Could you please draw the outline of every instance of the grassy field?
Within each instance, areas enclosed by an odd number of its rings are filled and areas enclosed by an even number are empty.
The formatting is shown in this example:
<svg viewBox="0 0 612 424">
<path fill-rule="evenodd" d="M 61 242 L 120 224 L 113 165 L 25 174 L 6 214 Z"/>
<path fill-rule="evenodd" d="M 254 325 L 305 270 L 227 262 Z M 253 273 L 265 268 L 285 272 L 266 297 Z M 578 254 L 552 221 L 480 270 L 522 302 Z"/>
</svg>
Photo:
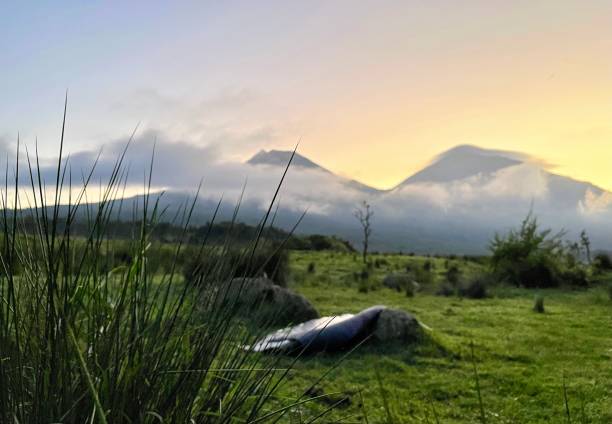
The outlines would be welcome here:
<svg viewBox="0 0 612 424">
<path fill-rule="evenodd" d="M 612 372 L 612 304 L 603 285 L 580 291 L 556 289 L 542 290 L 546 312 L 541 315 L 533 311 L 535 291 L 498 286 L 492 287 L 490 297 L 479 300 L 437 296 L 435 287 L 443 281 L 446 267 L 456 263 L 465 274 L 475 273 L 483 265 L 462 259 L 440 259 L 391 255 L 372 255 L 366 293 L 357 289 L 364 284 L 357 275 L 364 269 L 357 255 L 327 252 L 291 252 L 291 288 L 309 298 L 323 315 L 355 312 L 378 303 L 412 312 L 429 328 L 427 342 L 417 346 L 362 346 L 343 359 L 341 354 L 324 354 L 300 359 L 282 391 L 289 397 L 332 368 L 312 394 L 330 394 L 330 399 L 303 405 L 303 409 L 322 411 L 337 402 L 339 407 L 327 415 L 325 421 L 360 422 L 438 422 L 445 423 L 481 421 L 474 365 L 477 371 L 486 423 L 556 423 L 569 422 L 612 423 Z M 432 261 L 436 281 L 422 288 L 414 297 L 383 287 L 380 283 L 386 274 L 404 269 L 407 265 L 422 266 L 427 261 Z"/>
</svg>

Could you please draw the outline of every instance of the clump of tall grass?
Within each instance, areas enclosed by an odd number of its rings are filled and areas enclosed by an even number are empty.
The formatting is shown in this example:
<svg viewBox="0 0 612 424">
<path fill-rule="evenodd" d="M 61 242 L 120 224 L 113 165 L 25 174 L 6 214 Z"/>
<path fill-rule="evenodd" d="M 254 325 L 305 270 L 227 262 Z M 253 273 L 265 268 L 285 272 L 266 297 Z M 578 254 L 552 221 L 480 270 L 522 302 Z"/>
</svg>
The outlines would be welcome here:
<svg viewBox="0 0 612 424">
<path fill-rule="evenodd" d="M 488 290 L 488 286 L 490 285 L 490 279 L 489 275 L 485 274 L 478 274 L 468 279 L 460 286 L 458 290 L 458 294 L 462 297 L 473 299 L 483 299 L 489 296 Z"/>
<path fill-rule="evenodd" d="M 535 294 L 533 310 L 538 313 L 543 313 L 545 312 L 544 299 L 543 295 L 539 294 Z"/>
<path fill-rule="evenodd" d="M 125 150 L 117 159 L 96 206 L 85 203 L 87 189 L 94 175 L 93 168 L 75 187 L 69 162 L 62 155 L 63 129 L 54 181 L 45 181 L 38 157 L 26 154 L 22 164 L 18 146 L 13 182 L 9 184 L 10 173 L 7 166 L 0 221 L 0 422 L 78 423 L 227 422 L 233 421 L 256 422 L 284 415 L 290 405 L 270 405 L 273 395 L 290 370 L 276 370 L 277 357 L 254 355 L 243 349 L 258 335 L 250 335 L 236 318 L 236 308 L 226 298 L 226 284 L 232 277 L 221 257 L 219 263 L 193 279 L 183 281 L 177 266 L 185 247 L 181 240 L 175 244 L 172 263 L 163 274 L 154 274 L 149 259 L 152 248 L 148 238 L 162 215 L 159 202 L 151 192 L 151 173 L 138 209 L 140 227 L 135 238 L 128 242 L 120 264 L 114 263 L 108 225 L 123 205 L 119 198 L 126 185 Z M 180 213 L 178 222 L 187 230 L 196 199 Z M 247 261 L 256 254 L 269 211 L 247 254 Z M 87 225 L 87 236 L 76 238 L 71 231 L 76 222 Z M 199 249 L 199 256 L 206 253 L 205 239 Z M 231 249 L 230 240 L 221 249 Z M 25 220 L 35 225 L 25 227 Z"/>
<path fill-rule="evenodd" d="M 307 267 L 307 272 L 310 274 L 314 274 L 316 271 L 316 264 L 314 262 L 310 262 Z"/>
</svg>

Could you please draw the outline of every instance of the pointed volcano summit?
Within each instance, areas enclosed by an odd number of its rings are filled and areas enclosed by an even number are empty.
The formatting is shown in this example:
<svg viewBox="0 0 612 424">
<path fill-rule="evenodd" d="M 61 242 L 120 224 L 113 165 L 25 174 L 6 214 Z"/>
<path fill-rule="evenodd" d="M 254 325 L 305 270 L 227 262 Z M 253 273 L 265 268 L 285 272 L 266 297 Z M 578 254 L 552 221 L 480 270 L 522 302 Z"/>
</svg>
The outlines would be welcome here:
<svg viewBox="0 0 612 424">
<path fill-rule="evenodd" d="M 523 163 L 529 158 L 518 153 L 495 150 L 489 150 L 470 145 L 460 145 L 445 152 L 436 157 L 432 163 L 425 168 L 403 181 L 399 186 L 415 183 L 444 183 L 462 179 L 477 175 L 489 175 L 501 169 Z"/>
<path fill-rule="evenodd" d="M 247 163 L 251 165 L 262 165 L 279 166 L 286 167 L 291 158 L 293 151 L 269 150 L 269 151 L 261 150 L 248 160 Z M 327 172 L 329 171 L 307 158 L 295 152 L 292 163 L 292 166 L 304 168 L 315 169 Z"/>
<path fill-rule="evenodd" d="M 296 152 L 290 165 L 293 168 L 303 169 L 323 172 L 341 181 L 344 186 L 369 194 L 376 194 L 381 191 L 355 180 L 345 178 L 336 174 L 321 166 Z M 270 150 L 271 151 L 261 150 L 246 162 L 248 165 L 262 165 L 282 167 L 286 167 L 293 153 L 292 151 Z"/>
</svg>

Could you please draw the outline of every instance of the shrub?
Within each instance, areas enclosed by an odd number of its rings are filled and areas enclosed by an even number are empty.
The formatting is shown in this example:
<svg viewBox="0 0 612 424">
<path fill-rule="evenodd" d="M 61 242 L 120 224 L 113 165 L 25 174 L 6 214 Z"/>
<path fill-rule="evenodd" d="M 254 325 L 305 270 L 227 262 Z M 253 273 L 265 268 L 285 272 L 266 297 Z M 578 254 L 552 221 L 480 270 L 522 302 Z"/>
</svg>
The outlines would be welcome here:
<svg viewBox="0 0 612 424">
<path fill-rule="evenodd" d="M 362 293 L 366 293 L 369 291 L 370 287 L 369 281 L 366 279 L 361 279 L 358 284 L 358 292 Z"/>
<path fill-rule="evenodd" d="M 538 313 L 543 313 L 545 312 L 544 303 L 544 297 L 540 294 L 536 294 L 535 298 L 534 299 L 534 303 L 533 310 Z"/>
<path fill-rule="evenodd" d="M 308 265 L 307 270 L 307 272 L 312 274 L 315 273 L 316 269 L 316 266 L 314 262 L 310 262 Z"/>
<path fill-rule="evenodd" d="M 414 297 L 415 293 L 415 288 L 413 284 L 407 284 L 405 287 L 405 293 L 407 297 Z"/>
<path fill-rule="evenodd" d="M 429 285 L 433 284 L 435 280 L 435 276 L 433 272 L 429 269 L 415 267 L 411 272 L 413 276 L 414 281 L 420 284 L 425 285 Z"/>
<path fill-rule="evenodd" d="M 380 268 L 383 266 L 388 266 L 389 264 L 389 263 L 386 259 L 382 258 L 377 258 L 374 263 L 374 265 L 376 268 Z"/>
<path fill-rule="evenodd" d="M 561 240 L 561 234 L 550 236 L 550 230 L 540 231 L 536 220 L 530 213 L 522 223 L 521 227 L 517 230 L 512 230 L 504 237 L 496 235 L 491 244 L 490 248 L 492 252 L 491 265 L 494 272 L 500 279 L 517 286 L 533 287 L 552 287 L 557 286 L 561 283 L 560 274 L 561 260 L 566 257 Z"/>
<path fill-rule="evenodd" d="M 426 260 L 423 265 L 423 270 L 428 271 L 432 271 L 435 267 L 434 262 L 430 260 Z"/>
<path fill-rule="evenodd" d="M 208 249 L 205 254 L 195 255 L 183 265 L 183 275 L 186 281 L 195 281 L 213 272 L 229 276 L 252 278 L 266 276 L 280 286 L 286 287 L 289 276 L 289 256 L 287 251 L 272 245 L 266 248 L 260 249 L 254 252 L 246 248 L 236 248 L 224 249 L 216 248 Z"/>
<path fill-rule="evenodd" d="M 455 288 L 450 285 L 447 283 L 443 283 L 438 289 L 435 295 L 447 297 L 453 296 L 456 292 Z"/>
<path fill-rule="evenodd" d="M 367 269 L 363 269 L 359 274 L 359 279 L 362 280 L 368 280 L 370 276 L 369 270 Z"/>
<path fill-rule="evenodd" d="M 561 274 L 561 278 L 564 283 L 572 286 L 586 288 L 589 284 L 589 278 L 586 267 L 579 264 L 577 264 L 570 268 L 564 270 Z"/>
<path fill-rule="evenodd" d="M 446 278 L 449 283 L 453 286 L 456 286 L 459 282 L 461 274 L 461 272 L 459 268 L 456 264 L 453 264 L 447 269 L 446 274 Z"/>
<path fill-rule="evenodd" d="M 488 296 L 488 292 L 489 278 L 484 275 L 478 275 L 465 283 L 460 287 L 458 291 L 460 296 L 473 299 L 483 299 Z"/>
<path fill-rule="evenodd" d="M 604 272 L 612 270 L 612 260 L 609 254 L 603 253 L 598 253 L 594 258 L 593 262 L 593 266 L 596 272 Z"/>
</svg>

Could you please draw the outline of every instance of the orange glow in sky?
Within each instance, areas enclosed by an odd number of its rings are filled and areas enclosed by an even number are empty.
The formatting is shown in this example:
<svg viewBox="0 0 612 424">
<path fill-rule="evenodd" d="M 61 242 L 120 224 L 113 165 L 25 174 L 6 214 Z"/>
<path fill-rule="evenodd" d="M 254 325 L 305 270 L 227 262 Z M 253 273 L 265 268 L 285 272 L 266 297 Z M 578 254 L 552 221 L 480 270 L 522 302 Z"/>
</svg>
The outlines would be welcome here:
<svg viewBox="0 0 612 424">
<path fill-rule="evenodd" d="M 27 145 L 38 135 L 41 152 L 50 157 L 55 151 L 64 89 L 70 88 L 68 147 L 91 149 L 124 136 L 140 121 L 142 130 L 158 130 L 172 140 L 204 145 L 214 143 L 225 156 L 244 160 L 262 148 L 291 149 L 301 137 L 300 152 L 331 170 L 381 188 L 390 188 L 428 163 L 435 155 L 460 144 L 524 152 L 551 164 L 552 171 L 612 189 L 612 2 L 567 0 L 519 1 L 476 0 L 463 2 L 451 0 L 387 2 L 342 1 L 265 2 L 234 7 L 224 3 L 188 1 L 180 4 L 115 5 L 103 3 L 86 6 L 77 2 L 56 13 L 52 6 L 11 6 L 1 42 L 3 73 L 0 86 L 5 101 L 0 104 L 0 135 L 4 141 L 13 140 L 18 131 Z"/>
</svg>

